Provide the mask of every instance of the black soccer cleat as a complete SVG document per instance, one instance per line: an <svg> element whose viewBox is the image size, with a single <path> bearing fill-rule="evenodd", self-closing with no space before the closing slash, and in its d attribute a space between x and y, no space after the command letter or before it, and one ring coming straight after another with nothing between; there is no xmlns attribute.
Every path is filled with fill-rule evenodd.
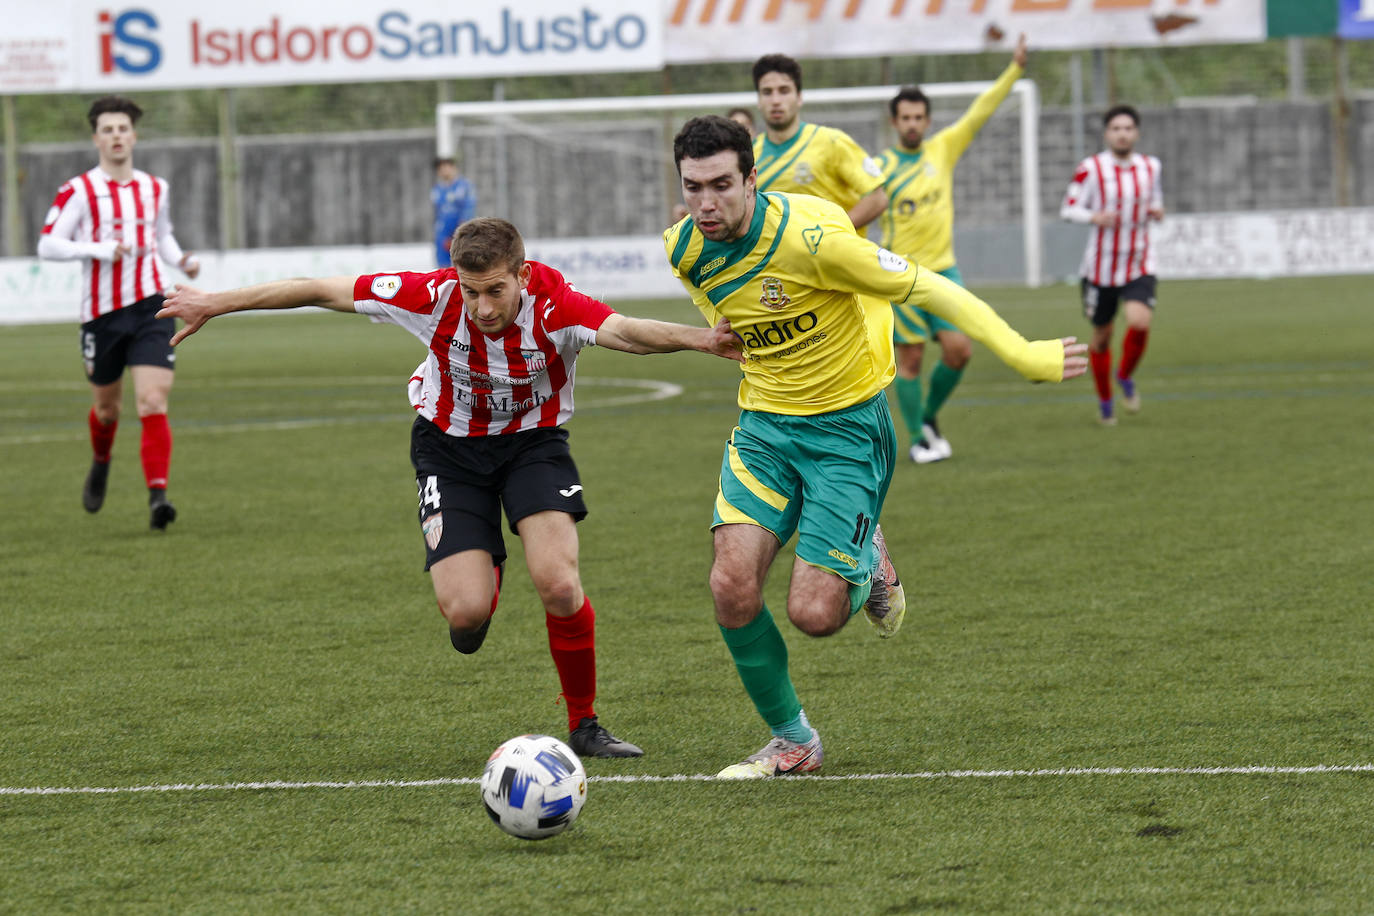
<svg viewBox="0 0 1374 916"><path fill-rule="evenodd" d="M570 734L569 745L575 753L582 757L617 758L643 756L643 751L638 747L615 737L605 728L600 725L596 716L581 719L577 727Z"/></svg>
<svg viewBox="0 0 1374 916"><path fill-rule="evenodd" d="M93 461L89 472L83 486L82 497L82 503L85 510L90 513L98 512L103 505L106 493L109 469L109 462Z"/></svg>
<svg viewBox="0 0 1374 916"><path fill-rule="evenodd" d="M177 512L174 506L167 501L165 488L150 488L149 493L150 521L150 528L154 530L166 530L168 524L176 519Z"/></svg>
<svg viewBox="0 0 1374 916"><path fill-rule="evenodd" d="M465 631L450 628L450 639L455 650L462 654L469 655L475 653L482 645L487 635L491 619L490 615L477 630Z"/></svg>

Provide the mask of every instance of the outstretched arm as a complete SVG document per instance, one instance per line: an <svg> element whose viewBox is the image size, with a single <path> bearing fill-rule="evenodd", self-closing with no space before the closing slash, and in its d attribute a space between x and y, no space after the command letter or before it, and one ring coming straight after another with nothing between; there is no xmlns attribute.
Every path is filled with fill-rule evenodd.
<svg viewBox="0 0 1374 916"><path fill-rule="evenodd" d="M176 285L156 317L179 317L185 325L171 340L174 345L197 331L212 317L238 311L294 308L312 306L343 312L354 312L353 277L341 276L328 278L300 278L277 281L214 293L186 286Z"/></svg>
<svg viewBox="0 0 1374 916"><path fill-rule="evenodd" d="M664 353L691 349L743 362L743 355L739 339L730 329L729 322L723 319L713 328L696 327L648 319L635 318L613 312L597 330L596 345L635 354Z"/></svg>
<svg viewBox="0 0 1374 916"><path fill-rule="evenodd" d="M888 196L884 188L880 186L867 194L857 202L848 214L856 229L862 233L862 228L879 216L887 209L889 202Z"/></svg>

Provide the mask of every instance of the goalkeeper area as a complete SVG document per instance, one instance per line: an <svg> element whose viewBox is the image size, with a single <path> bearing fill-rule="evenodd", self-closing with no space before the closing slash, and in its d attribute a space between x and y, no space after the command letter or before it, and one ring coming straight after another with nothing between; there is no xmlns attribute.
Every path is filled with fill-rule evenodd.
<svg viewBox="0 0 1374 916"><path fill-rule="evenodd" d="M660 236L680 195L671 151L674 134L688 118L743 107L756 114L756 96L752 91L685 95L446 103L436 106L438 154L458 157L467 176L485 192L484 211L508 218L530 239ZM1042 276L1042 215L1046 190L1054 202L1063 189L1039 187L1039 96L1034 82L1022 79L982 130L955 174L956 247L965 274L977 280L1040 284ZM886 105L901 87L888 85L804 91L802 120L843 129L873 155L895 142ZM992 81L922 84L931 101L932 132L952 124Z"/></svg>

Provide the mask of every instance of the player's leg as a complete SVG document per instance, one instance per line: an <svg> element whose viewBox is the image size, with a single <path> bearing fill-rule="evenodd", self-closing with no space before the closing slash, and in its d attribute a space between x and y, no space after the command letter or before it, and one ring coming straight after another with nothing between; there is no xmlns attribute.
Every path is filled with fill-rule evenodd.
<svg viewBox="0 0 1374 916"><path fill-rule="evenodd" d="M893 334L896 368L894 384L899 411L909 436L908 448L911 459L917 461L918 451L929 448L929 442L922 446L922 423L924 408L924 394L921 377L925 343L929 335L921 310L909 304L892 305L894 320Z"/></svg>
<svg viewBox="0 0 1374 916"><path fill-rule="evenodd" d="M1089 361L1099 402L1099 422L1104 425L1112 425L1116 422L1113 409L1113 393L1111 379L1111 352L1110 347L1119 299L1117 288L1098 286L1085 279L1081 283L1082 303L1085 315L1093 326L1089 346Z"/></svg>
<svg viewBox="0 0 1374 916"><path fill-rule="evenodd" d="M819 767L818 745L807 747L814 737L790 677L786 642L763 598L763 583L779 549L794 531L801 506L800 482L787 450L791 447L788 417L745 411L725 448L712 526L714 555L709 581L719 628L745 691L774 736L762 750L720 772L722 779L760 778Z"/></svg>
<svg viewBox="0 0 1374 916"><path fill-rule="evenodd" d="M168 420L168 404L174 377L175 355L171 342L176 322L171 318L157 319L153 317L161 307L163 298L160 294L138 301L131 309L131 318L137 321L129 347L128 361L135 391L137 411L142 427L140 455L149 495L150 528L163 531L177 516L176 510L166 498L172 446L172 436Z"/></svg>
<svg viewBox="0 0 1374 916"><path fill-rule="evenodd" d="M513 450L500 495L511 527L523 540L527 566L544 609L550 653L557 671L569 722L569 745L581 756L608 757L639 757L644 753L639 747L616 737L600 724L594 707L597 691L595 611L581 584L578 561L579 543L575 523L586 516L582 485L568 446L568 435L564 429L539 429L509 436Z"/></svg>
<svg viewBox="0 0 1374 916"><path fill-rule="evenodd" d="M448 625L451 644L461 654L475 653L485 641L498 600L506 552L501 530L501 512L497 479L490 469L497 463L490 454L490 445L486 440L449 437L425 418L416 418L411 433L411 460L415 471L418 502L418 522L427 547L425 569L430 572L438 608Z"/></svg>
<svg viewBox="0 0 1374 916"><path fill-rule="evenodd" d="M931 327L941 347L941 358L933 370L927 390L922 420L923 436L943 460L952 456L952 447L940 430L938 419L939 412L961 380L972 354L971 339L947 320L931 315Z"/></svg>
<svg viewBox="0 0 1374 916"><path fill-rule="evenodd" d="M1121 360L1117 372L1117 380L1122 389L1124 405L1128 411L1134 413L1140 411L1141 401L1132 376L1146 348L1155 306L1155 276L1147 275L1136 279L1123 290L1124 309L1127 327L1123 340Z"/></svg>
<svg viewBox="0 0 1374 916"><path fill-rule="evenodd" d="M94 514L102 507L107 490L109 466L121 411L123 390L122 377L126 363L128 336L123 331L124 318L117 313L81 325L80 340L83 365L92 392L92 406L87 418L92 450L92 462L83 486L82 500L85 510Z"/></svg>

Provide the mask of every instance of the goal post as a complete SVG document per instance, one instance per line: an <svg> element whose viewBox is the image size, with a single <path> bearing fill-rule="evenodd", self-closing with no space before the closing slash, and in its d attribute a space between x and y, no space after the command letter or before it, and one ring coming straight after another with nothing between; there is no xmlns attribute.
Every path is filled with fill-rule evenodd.
<svg viewBox="0 0 1374 916"><path fill-rule="evenodd" d="M676 199L676 177L671 156L671 138L686 117L743 107L754 110L758 99L752 91L722 93L440 103L436 108L437 154L461 158L463 170L477 187L480 212L508 217L533 238L619 236L660 232L666 225L667 201ZM1001 227L1019 221L1024 283L1034 287L1042 283L1042 236L1039 171L1039 95L1033 80L1017 80L1009 97L982 133L1000 119L1004 126L996 138L980 136L956 170L956 232L961 223L961 173L969 174L962 193L1005 198L979 208L983 222ZM900 85L806 89L803 119L844 129L872 154L891 143L886 107ZM992 81L923 84L921 88L931 100L935 131L956 119L976 96L995 85ZM970 160L996 154L998 164L985 170L989 176L1017 176L1011 187L991 186L967 166Z"/></svg>

